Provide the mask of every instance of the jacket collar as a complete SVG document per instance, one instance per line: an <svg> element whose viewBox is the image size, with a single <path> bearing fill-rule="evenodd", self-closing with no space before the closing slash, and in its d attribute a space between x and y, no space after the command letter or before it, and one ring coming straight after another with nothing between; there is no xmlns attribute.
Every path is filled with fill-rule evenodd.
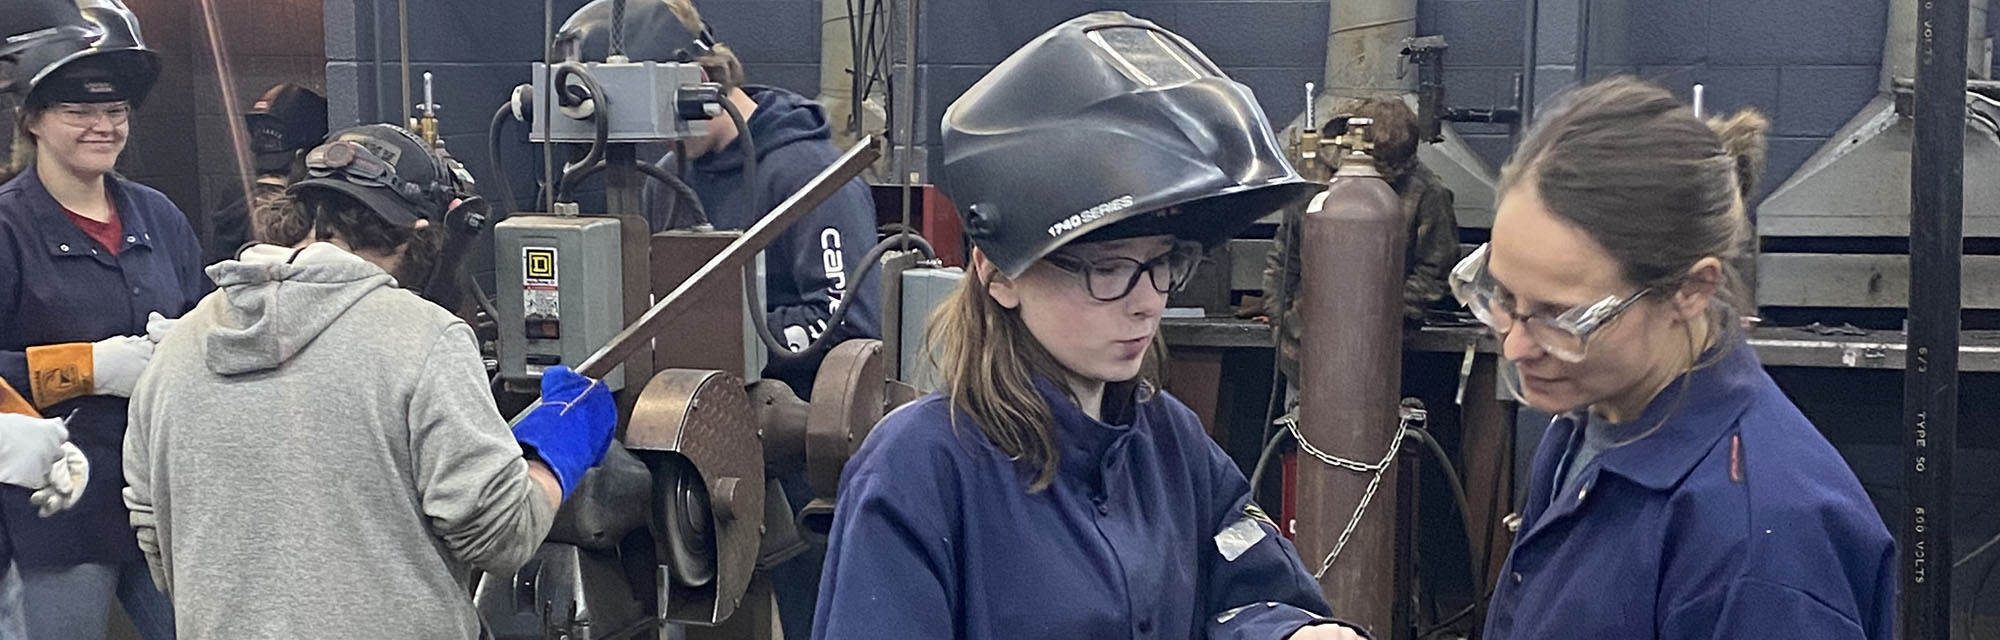
<svg viewBox="0 0 2000 640"><path fill-rule="evenodd" d="M1132 432L1143 423L1143 412L1137 410L1137 406L1149 393L1143 384L1107 384L1105 391L1106 404L1104 414L1110 421L1093 419L1085 413L1063 384L1037 374L1034 378L1035 387L1050 408L1055 424L1054 433L1060 453L1060 474L1089 480L1094 485L1099 474L1104 456L1116 441Z"/></svg>
<svg viewBox="0 0 2000 640"><path fill-rule="evenodd" d="M1684 374L1656 396L1639 418L1626 425L1641 432L1659 425L1654 432L1628 444L1607 449L1596 458L1604 472L1613 473L1656 491L1674 488L1707 454L1715 442L1730 431L1753 397L1754 388L1765 375L1753 349L1740 337L1731 337L1703 358L1712 363Z"/></svg>
<svg viewBox="0 0 2000 640"><path fill-rule="evenodd" d="M20 190L32 215L38 218L36 223L42 230L42 239L47 250L54 255L87 255L93 240L66 217L65 209L51 194L40 179L38 170L32 163L9 184ZM105 175L105 186L118 215L125 238L125 248L151 244L150 227L145 216L138 211L129 186L124 179L113 173Z"/></svg>

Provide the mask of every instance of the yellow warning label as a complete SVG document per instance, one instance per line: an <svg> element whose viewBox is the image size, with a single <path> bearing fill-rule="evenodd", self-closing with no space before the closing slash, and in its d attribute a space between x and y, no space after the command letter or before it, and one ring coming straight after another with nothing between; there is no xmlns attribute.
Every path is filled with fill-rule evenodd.
<svg viewBox="0 0 2000 640"><path fill-rule="evenodd" d="M551 248L524 248L523 253L525 275L526 279L541 280L556 280L556 251Z"/></svg>

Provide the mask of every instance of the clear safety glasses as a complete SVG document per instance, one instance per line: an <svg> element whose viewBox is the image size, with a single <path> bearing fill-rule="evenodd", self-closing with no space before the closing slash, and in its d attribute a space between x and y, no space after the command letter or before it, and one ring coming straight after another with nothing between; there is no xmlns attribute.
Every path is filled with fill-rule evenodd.
<svg viewBox="0 0 2000 640"><path fill-rule="evenodd" d="M1490 246L1483 244L1454 267L1450 275L1450 286L1455 298L1469 309L1476 318L1504 338L1518 326L1524 327L1529 337L1544 350L1566 362L1579 362L1585 358L1590 337L1640 300L1654 291L1650 287L1627 296L1610 296L1589 304L1579 305L1558 311L1540 311L1524 314L1516 311L1517 302L1512 294L1492 278L1487 267Z"/></svg>

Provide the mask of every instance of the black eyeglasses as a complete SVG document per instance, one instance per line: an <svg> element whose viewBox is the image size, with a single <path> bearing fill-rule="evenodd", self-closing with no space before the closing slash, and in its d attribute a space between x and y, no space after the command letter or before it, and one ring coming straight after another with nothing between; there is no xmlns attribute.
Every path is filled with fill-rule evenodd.
<svg viewBox="0 0 2000 640"><path fill-rule="evenodd" d="M1120 300L1133 291L1142 275L1150 278L1154 291L1165 294L1183 288L1202 257L1201 245L1193 242L1178 242L1166 253L1143 262L1132 258L1122 257L1110 257L1091 260L1060 252L1048 254L1043 259L1056 268L1079 275L1092 299L1106 302Z"/></svg>

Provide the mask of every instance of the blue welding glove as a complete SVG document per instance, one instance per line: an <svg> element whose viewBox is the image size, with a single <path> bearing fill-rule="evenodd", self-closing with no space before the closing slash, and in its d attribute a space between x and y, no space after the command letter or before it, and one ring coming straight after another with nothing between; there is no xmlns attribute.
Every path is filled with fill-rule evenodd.
<svg viewBox="0 0 2000 640"><path fill-rule="evenodd" d="M599 463L606 454L616 427L617 411L608 389L602 382L585 377L564 366L554 366L543 372L541 399L513 426L513 433L528 455L545 463L558 479L564 499L568 498L587 470Z"/></svg>

